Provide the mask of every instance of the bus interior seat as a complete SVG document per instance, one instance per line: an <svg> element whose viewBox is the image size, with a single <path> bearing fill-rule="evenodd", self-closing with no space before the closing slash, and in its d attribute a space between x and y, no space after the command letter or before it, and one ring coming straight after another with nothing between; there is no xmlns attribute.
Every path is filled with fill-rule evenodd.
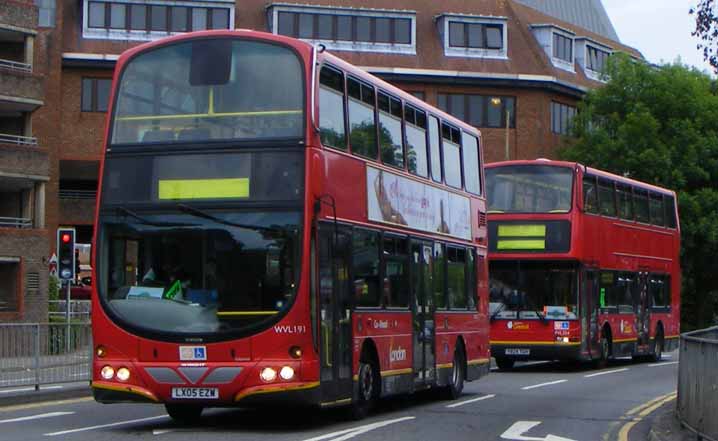
<svg viewBox="0 0 718 441"><path fill-rule="evenodd" d="M180 141L188 141L207 140L211 139L211 134L209 128L195 128L191 129L186 129L179 132L178 139Z"/></svg>
<svg viewBox="0 0 718 441"><path fill-rule="evenodd" d="M150 130L145 132L143 136L142 142L155 142L170 141L174 140L174 132L171 130Z"/></svg>

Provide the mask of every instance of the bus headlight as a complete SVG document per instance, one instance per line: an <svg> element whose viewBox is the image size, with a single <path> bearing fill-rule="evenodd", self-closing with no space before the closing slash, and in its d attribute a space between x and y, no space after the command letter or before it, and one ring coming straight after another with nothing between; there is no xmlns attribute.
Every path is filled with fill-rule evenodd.
<svg viewBox="0 0 718 441"><path fill-rule="evenodd" d="M261 371L260 376L263 381L267 382L271 382L275 380L277 375L277 371L270 367L266 367Z"/></svg>
<svg viewBox="0 0 718 441"><path fill-rule="evenodd" d="M101 370L101 377L106 380L111 380L114 376L114 370L111 366L105 365Z"/></svg>
<svg viewBox="0 0 718 441"><path fill-rule="evenodd" d="M127 381L130 377L130 373L129 369L125 367L122 367L117 370L116 376L118 380L123 381Z"/></svg>
<svg viewBox="0 0 718 441"><path fill-rule="evenodd" d="M294 370L292 367L288 366L284 366L280 371L280 377L284 380L289 380L293 378L294 374Z"/></svg>

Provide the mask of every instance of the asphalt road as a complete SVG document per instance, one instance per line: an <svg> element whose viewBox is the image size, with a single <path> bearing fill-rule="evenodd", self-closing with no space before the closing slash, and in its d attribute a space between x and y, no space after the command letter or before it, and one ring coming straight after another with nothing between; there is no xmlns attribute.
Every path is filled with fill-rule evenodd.
<svg viewBox="0 0 718 441"><path fill-rule="evenodd" d="M468 383L461 398L455 401L441 401L432 392L385 400L369 418L359 422L346 420L340 411L309 412L296 409L243 410L237 409L214 409L205 411L200 425L183 426L174 422L166 415L162 406L133 404L101 405L87 398L13 406L0 408L0 439L4 441L65 439L74 440L179 440L198 441L217 440L340 441L459 440L474 441L512 439L527 441L596 441L613 440L644 441L650 424L650 410L670 401L676 388L677 368L677 353L672 353L660 363L635 363L628 360L616 360L602 370L551 363L522 364L510 372L495 372L480 381Z"/></svg>

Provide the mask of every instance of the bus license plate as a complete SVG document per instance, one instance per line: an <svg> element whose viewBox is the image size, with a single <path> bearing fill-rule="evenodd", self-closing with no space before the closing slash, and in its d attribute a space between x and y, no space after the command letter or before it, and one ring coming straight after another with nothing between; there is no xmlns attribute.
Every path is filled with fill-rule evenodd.
<svg viewBox="0 0 718 441"><path fill-rule="evenodd" d="M172 388L172 398L177 399L219 399L218 388L199 388L181 387Z"/></svg>
<svg viewBox="0 0 718 441"><path fill-rule="evenodd" d="M506 348L505 351L505 355L530 355L530 349L524 348Z"/></svg>

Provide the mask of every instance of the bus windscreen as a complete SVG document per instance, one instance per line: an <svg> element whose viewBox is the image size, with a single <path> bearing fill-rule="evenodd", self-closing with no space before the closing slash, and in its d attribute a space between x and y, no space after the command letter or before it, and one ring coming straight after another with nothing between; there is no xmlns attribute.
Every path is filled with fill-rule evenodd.
<svg viewBox="0 0 718 441"><path fill-rule="evenodd" d="M110 145L184 143L215 141L235 141L298 138L303 136L304 107L304 92L303 69L299 58L291 49L270 43L226 38L214 38L172 44L137 55L128 62L120 77L113 118Z"/></svg>
<svg viewBox="0 0 718 441"><path fill-rule="evenodd" d="M566 167L522 165L486 168L487 201L489 206L489 213L566 213L570 211L571 203L573 176L573 170Z"/></svg>

